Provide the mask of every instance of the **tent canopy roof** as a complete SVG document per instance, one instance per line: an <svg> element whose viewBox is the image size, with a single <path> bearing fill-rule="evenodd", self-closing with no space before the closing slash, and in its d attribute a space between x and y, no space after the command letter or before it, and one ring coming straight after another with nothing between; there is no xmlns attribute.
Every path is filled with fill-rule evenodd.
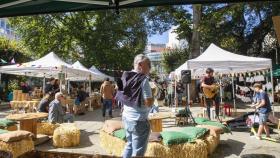
<svg viewBox="0 0 280 158"><path fill-rule="evenodd" d="M247 72L260 70L267 69L271 68L271 59L264 58L250 57L242 55L235 54L220 48L214 44L211 44L205 51L203 54L198 57L194 59L189 60L182 65L178 68L175 71L178 76L181 72L181 70L186 70L188 69L193 70L193 76L197 76L205 74L204 73L206 68L210 67L214 69L216 71L214 72L222 73L226 74L236 72Z"/></svg>
<svg viewBox="0 0 280 158"><path fill-rule="evenodd" d="M105 9L126 8L139 7L145 7L163 5L178 5L183 4L206 3L215 3L236 2L253 1L253 0L0 0L0 17L6 17L26 15L49 13L61 12L78 11L96 10ZM111 2L119 2L118 5ZM273 1L278 1L276 0L270 0ZM259 0L254 0L255 1Z"/></svg>
<svg viewBox="0 0 280 158"><path fill-rule="evenodd" d="M101 75L101 79L102 81L106 79L107 78L109 78L111 82L112 80L113 82L114 78L105 74L101 72L93 65L93 66L90 67L92 68L88 69L95 74L99 75L100 77Z"/></svg>
<svg viewBox="0 0 280 158"><path fill-rule="evenodd" d="M52 52L48 54L37 60L25 63L22 63L20 66L19 64L6 66L1 66L0 69L0 73L4 73L16 75L22 75L36 77L57 77L58 73L66 73L68 77L85 76L89 76L90 73L86 71L78 69L73 68L72 65L68 64L58 57L55 53Z"/></svg>

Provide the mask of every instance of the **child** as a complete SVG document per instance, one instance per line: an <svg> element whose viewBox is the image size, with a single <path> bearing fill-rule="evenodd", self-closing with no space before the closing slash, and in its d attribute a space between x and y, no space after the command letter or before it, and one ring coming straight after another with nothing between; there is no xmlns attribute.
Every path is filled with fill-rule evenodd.
<svg viewBox="0 0 280 158"><path fill-rule="evenodd" d="M261 139L261 135L263 131L264 130L266 134L266 137L270 137L269 128L266 123L268 119L269 114L272 110L271 111L271 106L269 98L266 92L262 89L262 85L257 83L255 84L254 85L254 89L256 93L256 97L258 101L257 102L256 104L252 104L254 105L252 106L259 110L259 127L258 132L256 138L260 140Z"/></svg>

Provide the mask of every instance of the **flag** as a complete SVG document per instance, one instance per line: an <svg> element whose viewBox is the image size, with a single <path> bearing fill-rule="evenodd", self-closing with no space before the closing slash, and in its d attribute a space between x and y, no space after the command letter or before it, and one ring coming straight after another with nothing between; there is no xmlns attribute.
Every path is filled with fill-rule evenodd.
<svg viewBox="0 0 280 158"><path fill-rule="evenodd" d="M0 59L2 64L6 64L8 62L4 61L6 60Z"/></svg>
<svg viewBox="0 0 280 158"><path fill-rule="evenodd" d="M13 64L15 64L15 59L13 58L10 63Z"/></svg>

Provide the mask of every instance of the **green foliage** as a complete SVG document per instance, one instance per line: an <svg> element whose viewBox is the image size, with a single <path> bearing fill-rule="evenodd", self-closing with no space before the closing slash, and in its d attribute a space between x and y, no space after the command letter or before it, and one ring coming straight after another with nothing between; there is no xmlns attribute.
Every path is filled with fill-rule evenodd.
<svg viewBox="0 0 280 158"><path fill-rule="evenodd" d="M173 71L181 65L188 60L189 56L189 49L181 49L177 48L175 49L167 50L163 55L163 59L162 64L166 72L167 73L171 73L169 72Z"/></svg>
<svg viewBox="0 0 280 158"><path fill-rule="evenodd" d="M17 80L10 80L9 84L8 85L8 91L10 92L14 90L18 90L20 88L19 85L19 81Z"/></svg>
<svg viewBox="0 0 280 158"><path fill-rule="evenodd" d="M65 13L41 15L21 17L11 18L9 20L12 26L20 26L15 29L21 36L25 44L34 52L34 56L40 57L52 51L56 53L67 61L74 62L79 59L84 65L89 67L93 65L100 67L112 69L131 69L132 65L132 61L135 55L143 52L147 41L147 24L145 20L145 14L146 8L140 8L138 9L129 9L121 11L120 15L116 15L114 10L87 12L79 12Z"/></svg>
<svg viewBox="0 0 280 158"><path fill-rule="evenodd" d="M22 42L14 40L10 40L5 37L0 37L0 53L1 59L2 59L8 62L13 58L15 58L16 62L26 62L30 53L28 49L26 48Z"/></svg>

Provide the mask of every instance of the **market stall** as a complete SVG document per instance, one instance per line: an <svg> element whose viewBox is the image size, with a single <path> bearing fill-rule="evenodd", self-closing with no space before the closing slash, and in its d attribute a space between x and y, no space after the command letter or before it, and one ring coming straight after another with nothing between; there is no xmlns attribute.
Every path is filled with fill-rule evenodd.
<svg viewBox="0 0 280 158"><path fill-rule="evenodd" d="M232 78L232 82L233 84L234 78L234 74L237 73L244 73L256 71L270 70L271 76L271 81L273 86L272 73L272 63L271 59L264 58L250 57L242 55L235 54L228 51L222 49L212 43L199 57L187 61L175 70L176 75L180 76L182 70L191 70L192 72L192 77L195 78L204 75L205 71L208 67L210 67L214 69L215 73L222 74L227 74L231 76ZM234 98L234 109L236 109L235 100ZM235 94L234 90L234 86L232 83L233 88L233 94ZM273 95L273 88L272 90L272 97Z"/></svg>
<svg viewBox="0 0 280 158"><path fill-rule="evenodd" d="M11 101L11 105L13 109L18 110L23 108L27 110L28 112L32 112L37 106L44 92L45 86L45 78L55 77L60 79L60 90L62 89L61 85L65 84L64 78L70 77L68 78L81 77L88 77L91 73L88 71L83 70L74 68L73 66L65 62L56 55L56 54L52 52L48 54L37 60L25 63L5 66L0 66L0 73L10 74L15 75L21 75L33 77L40 77L44 79L43 84L41 89L34 88L34 92L32 93L32 97L26 93L22 93L19 91L13 91L13 101ZM63 78L60 76L64 76Z"/></svg>

